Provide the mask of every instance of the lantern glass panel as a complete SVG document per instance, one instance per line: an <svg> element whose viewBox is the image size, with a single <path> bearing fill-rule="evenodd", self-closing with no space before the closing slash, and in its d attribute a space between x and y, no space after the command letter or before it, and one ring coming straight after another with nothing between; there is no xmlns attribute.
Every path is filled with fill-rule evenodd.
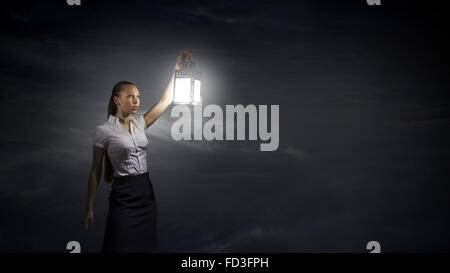
<svg viewBox="0 0 450 273"><path fill-rule="evenodd" d="M185 103L189 104L191 101L191 78L176 78L174 96L174 102L177 103Z"/></svg>
<svg viewBox="0 0 450 273"><path fill-rule="evenodd" d="M200 93L201 87L201 81L199 80L195 80L194 83L194 90L193 99L193 103L198 104L202 103L201 102L201 97Z"/></svg>

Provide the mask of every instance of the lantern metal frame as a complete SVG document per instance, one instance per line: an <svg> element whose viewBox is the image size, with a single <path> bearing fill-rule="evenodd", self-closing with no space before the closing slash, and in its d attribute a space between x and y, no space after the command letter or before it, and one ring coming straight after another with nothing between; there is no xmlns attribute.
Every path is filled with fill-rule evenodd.
<svg viewBox="0 0 450 273"><path fill-rule="evenodd" d="M202 105L201 86L201 72L195 70L195 62L191 61L183 61L181 69L175 71L174 85L173 92L173 98L174 96L173 104L177 105L181 104L188 105ZM177 79L181 79L186 77L186 79L190 78L191 80L189 85L190 89L189 101L175 101L176 95L176 89ZM199 101L194 98L195 94L194 94L196 86L195 86L197 80L200 85L198 90L199 94Z"/></svg>

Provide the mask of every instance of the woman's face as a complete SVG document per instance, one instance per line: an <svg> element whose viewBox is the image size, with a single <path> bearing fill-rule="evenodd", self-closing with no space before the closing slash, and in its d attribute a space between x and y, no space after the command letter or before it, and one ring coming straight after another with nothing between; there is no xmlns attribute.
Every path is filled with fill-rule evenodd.
<svg viewBox="0 0 450 273"><path fill-rule="evenodd" d="M136 114L139 107L140 101L140 97L139 90L133 85L125 85L122 89L119 97L114 97L114 100L117 105L119 111L125 112L131 114Z"/></svg>

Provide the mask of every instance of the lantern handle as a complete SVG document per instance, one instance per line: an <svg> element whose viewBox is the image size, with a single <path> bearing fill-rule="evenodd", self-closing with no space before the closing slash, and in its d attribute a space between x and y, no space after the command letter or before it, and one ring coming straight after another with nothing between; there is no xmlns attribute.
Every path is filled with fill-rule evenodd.
<svg viewBox="0 0 450 273"><path fill-rule="evenodd" d="M191 60L189 60L183 59L182 66L182 70L194 70L195 68L195 62Z"/></svg>

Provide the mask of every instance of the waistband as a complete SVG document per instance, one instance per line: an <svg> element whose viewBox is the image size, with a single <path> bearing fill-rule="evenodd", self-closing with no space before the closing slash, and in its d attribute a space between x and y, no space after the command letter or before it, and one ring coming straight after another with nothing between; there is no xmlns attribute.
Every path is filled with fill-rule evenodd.
<svg viewBox="0 0 450 273"><path fill-rule="evenodd" d="M113 181L117 181L132 180L145 178L149 178L149 172L146 172L141 174L135 175L130 175L117 177L113 177Z"/></svg>

